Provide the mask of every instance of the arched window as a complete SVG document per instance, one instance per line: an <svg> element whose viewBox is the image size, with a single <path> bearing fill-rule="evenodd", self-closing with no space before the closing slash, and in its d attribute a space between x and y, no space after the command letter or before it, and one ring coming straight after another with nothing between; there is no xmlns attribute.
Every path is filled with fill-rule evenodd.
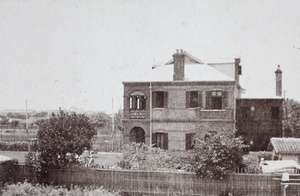
<svg viewBox="0 0 300 196"><path fill-rule="evenodd" d="M144 93L139 91L137 91L133 92L130 96L130 109L133 110L145 110L146 108L146 97Z"/></svg>

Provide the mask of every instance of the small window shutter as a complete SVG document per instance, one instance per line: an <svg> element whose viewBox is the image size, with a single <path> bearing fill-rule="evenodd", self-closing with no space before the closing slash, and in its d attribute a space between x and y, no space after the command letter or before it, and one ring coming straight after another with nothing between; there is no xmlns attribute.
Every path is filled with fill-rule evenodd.
<svg viewBox="0 0 300 196"><path fill-rule="evenodd" d="M152 107L155 108L156 106L156 92L154 92L156 91L152 92Z"/></svg>
<svg viewBox="0 0 300 196"><path fill-rule="evenodd" d="M225 109L226 106L227 108L228 104L228 92L227 91L223 91L222 94L223 98L222 96L222 109Z"/></svg>
<svg viewBox="0 0 300 196"><path fill-rule="evenodd" d="M202 108L202 93L200 90L198 93L198 107Z"/></svg>
<svg viewBox="0 0 300 196"><path fill-rule="evenodd" d="M168 92L164 92L164 108L168 108Z"/></svg>
<svg viewBox="0 0 300 196"><path fill-rule="evenodd" d="M164 144L163 148L164 150L168 150L168 133L164 133L164 139L163 146Z"/></svg>
<svg viewBox="0 0 300 196"><path fill-rule="evenodd" d="M190 108L190 92L188 91L186 91L186 108Z"/></svg>
<svg viewBox="0 0 300 196"><path fill-rule="evenodd" d="M185 135L186 139L185 137L186 141L186 150L190 150L191 148L191 134L190 133L186 133Z"/></svg>
<svg viewBox="0 0 300 196"><path fill-rule="evenodd" d="M157 140L156 134L157 133L152 133L152 143L153 147L157 147L157 141L156 138Z"/></svg>
<svg viewBox="0 0 300 196"><path fill-rule="evenodd" d="M211 109L211 96L212 92L210 91L206 91L206 109Z"/></svg>

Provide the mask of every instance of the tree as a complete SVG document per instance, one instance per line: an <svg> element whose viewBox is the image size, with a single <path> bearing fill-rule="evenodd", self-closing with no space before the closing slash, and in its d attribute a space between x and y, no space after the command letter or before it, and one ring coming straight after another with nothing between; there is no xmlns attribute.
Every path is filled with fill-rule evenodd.
<svg viewBox="0 0 300 196"><path fill-rule="evenodd" d="M225 179L228 174L232 172L243 164L242 155L242 139L234 137L235 132L230 132L222 131L218 133L214 132L211 132L208 138L204 141L197 140L195 146L195 163L194 167L197 175L204 178Z"/></svg>
<svg viewBox="0 0 300 196"><path fill-rule="evenodd" d="M76 113L69 114L61 111L57 114L53 114L49 119L39 121L39 129L38 133L39 145L40 156L42 169L61 168L65 167L78 161L75 158L76 154L79 155L83 152L85 147L90 148L91 146L91 141L96 132L93 126L88 117L82 114L77 115Z"/></svg>
<svg viewBox="0 0 300 196"><path fill-rule="evenodd" d="M14 120L13 119L12 124L14 127L14 132L15 130L20 123L18 120Z"/></svg>
<svg viewBox="0 0 300 196"><path fill-rule="evenodd" d="M103 134L112 134L112 119L111 115L107 114L104 112L100 112L93 114L89 115L90 118L92 122L102 135ZM118 130L122 132L123 132L122 119L122 110L119 110L118 112L114 114L114 129L115 131ZM117 132L113 133L114 134Z"/></svg>
<svg viewBox="0 0 300 196"><path fill-rule="evenodd" d="M104 112L97 112L99 113L91 114L89 117L94 125L99 131L102 134L107 134L111 133L111 117L107 114Z"/></svg>
<svg viewBox="0 0 300 196"><path fill-rule="evenodd" d="M284 109L283 122L283 126L284 136L287 137L300 137L300 104L299 102L292 99L285 99L284 102Z"/></svg>

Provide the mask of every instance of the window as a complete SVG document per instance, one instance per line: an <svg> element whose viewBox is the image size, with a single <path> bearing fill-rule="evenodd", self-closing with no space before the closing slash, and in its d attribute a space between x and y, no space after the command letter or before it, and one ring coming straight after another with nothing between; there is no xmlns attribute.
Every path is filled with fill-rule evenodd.
<svg viewBox="0 0 300 196"><path fill-rule="evenodd" d="M279 107L271 107L271 118L275 120L278 119L279 119Z"/></svg>
<svg viewBox="0 0 300 196"><path fill-rule="evenodd" d="M154 108L167 108L168 102L168 93L163 91L154 91L156 92L152 92L152 104Z"/></svg>
<svg viewBox="0 0 300 196"><path fill-rule="evenodd" d="M168 133L164 133L158 132L160 133L153 133L152 136L152 143L154 147L160 148L166 150L168 150Z"/></svg>
<svg viewBox="0 0 300 196"><path fill-rule="evenodd" d="M202 92L194 91L187 91L186 94L186 107L189 108L201 107L202 105Z"/></svg>
<svg viewBox="0 0 300 196"><path fill-rule="evenodd" d="M145 94L139 91L135 91L137 92L132 93L130 97L130 109L133 110L145 110L146 108L146 98Z"/></svg>
<svg viewBox="0 0 300 196"><path fill-rule="evenodd" d="M186 150L188 150L193 149L195 141L195 133L187 133L185 134L186 138Z"/></svg>
<svg viewBox="0 0 300 196"><path fill-rule="evenodd" d="M216 110L225 109L225 108L227 105L228 93L225 91L210 91L206 92L206 109L211 109Z"/></svg>

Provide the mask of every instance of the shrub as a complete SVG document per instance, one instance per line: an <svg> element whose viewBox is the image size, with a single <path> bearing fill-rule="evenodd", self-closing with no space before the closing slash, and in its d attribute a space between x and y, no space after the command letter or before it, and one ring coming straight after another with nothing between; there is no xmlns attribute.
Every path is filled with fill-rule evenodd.
<svg viewBox="0 0 300 196"><path fill-rule="evenodd" d="M195 163L194 167L197 175L200 177L207 178L222 179L226 178L228 174L234 172L235 169L243 165L242 162L242 142L240 138L235 138L235 133L227 131L222 131L218 133L212 131L207 141L202 141L198 140L195 145Z"/></svg>
<svg viewBox="0 0 300 196"><path fill-rule="evenodd" d="M37 183L37 182L41 182L42 178L42 175L41 170L42 172L41 164L40 155L39 153L31 152L32 153L28 153L26 157L26 163L25 165L29 175L28 177L30 181Z"/></svg>
<svg viewBox="0 0 300 196"><path fill-rule="evenodd" d="M260 161L259 157L254 154L247 154L249 155L244 155L243 157L243 161L244 167L241 169L243 169L245 173L259 173L261 172L259 163L259 159Z"/></svg>
<svg viewBox="0 0 300 196"><path fill-rule="evenodd" d="M117 196L120 194L117 192L110 192L102 188L83 188L78 186L72 187L69 189L65 188L67 187L53 186L47 186L38 184L34 185L31 184L31 183L25 182L24 183L20 183L16 184L6 185L3 191L2 190L2 195L7 195L11 196L24 195L36 196L45 195L91 195L112 196Z"/></svg>
<svg viewBox="0 0 300 196"><path fill-rule="evenodd" d="M159 148L152 147L152 148L142 143L132 143L124 146L123 155L123 159L117 165L123 169L149 170L159 170L163 169L167 170L182 169L189 170L191 169L191 165L188 158L183 159L177 156L174 156L169 152Z"/></svg>

